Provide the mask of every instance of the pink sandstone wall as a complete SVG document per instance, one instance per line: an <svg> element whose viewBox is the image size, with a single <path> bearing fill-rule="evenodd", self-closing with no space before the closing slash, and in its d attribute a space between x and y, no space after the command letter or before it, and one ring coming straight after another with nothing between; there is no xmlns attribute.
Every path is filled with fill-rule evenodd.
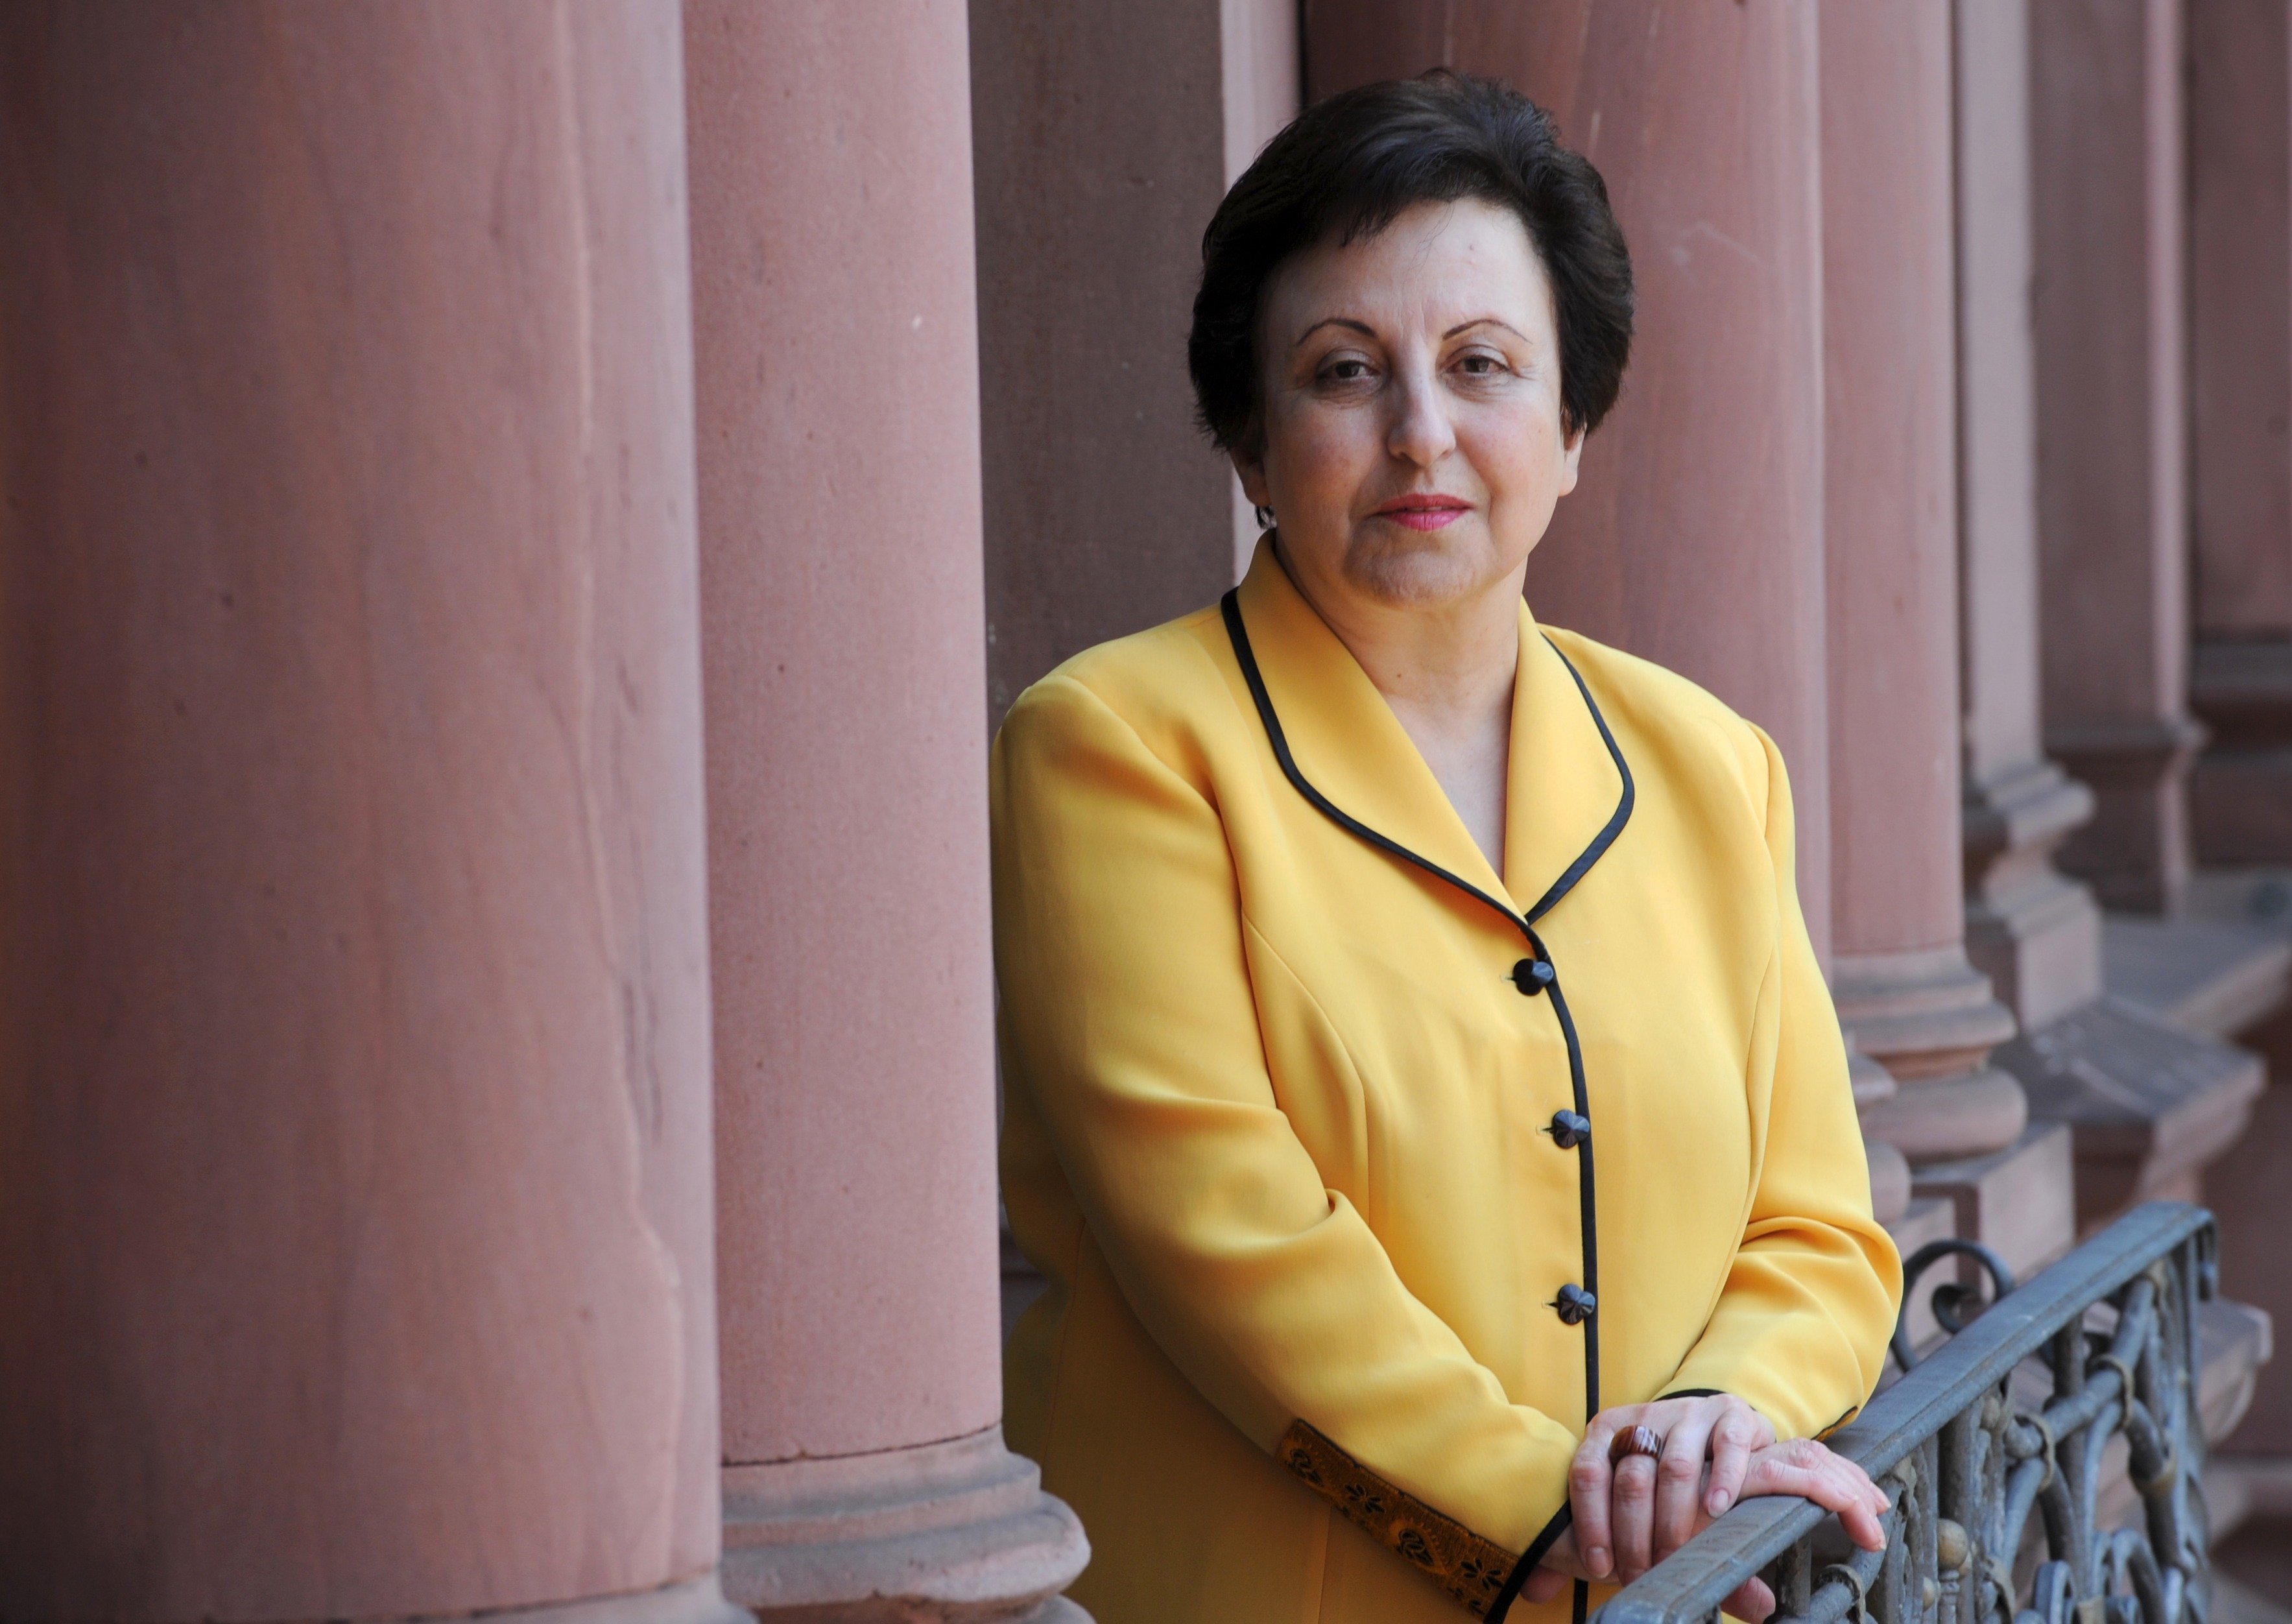
<svg viewBox="0 0 2292 1624"><path fill-rule="evenodd" d="M2198 735L2186 712L2188 642L2181 13L2179 0L2094 0L2031 6L2033 226L2045 716L2049 749L2097 792L2097 816L2062 847L2063 867L2090 880L2109 906L2170 913L2178 909L2190 867L2183 776Z"/></svg>
<svg viewBox="0 0 2292 1624"><path fill-rule="evenodd" d="M719 1547L707 999L681 53L675 5L230 4L160 8L88 1L0 11L0 1613L12 1620L245 1620L456 1614L706 1581Z"/></svg>
<svg viewBox="0 0 2292 1624"><path fill-rule="evenodd" d="M725 1461L737 1465L889 1450L982 1432L1001 1417L983 697L980 463L969 109L964 5L940 0L889 17L868 5L756 9L731 0L687 5L690 115L716 1062Z"/></svg>
<svg viewBox="0 0 2292 1624"><path fill-rule="evenodd" d="M989 715L995 721L1027 685L1080 649L1205 606L1233 582L1232 475L1196 428L1183 356L1204 230L1227 185L1227 114L1244 114L1279 90L1279 31L1255 0L1157 0L1150 4L1044 5L1038 0L977 0L970 14L976 177ZM1255 71L1226 83L1228 36L1252 45Z"/></svg>
<svg viewBox="0 0 2292 1624"><path fill-rule="evenodd" d="M2292 634L2292 19L2283 0L2207 0L2188 9L2190 162L2188 195L2193 566L2196 621L2201 634L2282 638Z"/></svg>

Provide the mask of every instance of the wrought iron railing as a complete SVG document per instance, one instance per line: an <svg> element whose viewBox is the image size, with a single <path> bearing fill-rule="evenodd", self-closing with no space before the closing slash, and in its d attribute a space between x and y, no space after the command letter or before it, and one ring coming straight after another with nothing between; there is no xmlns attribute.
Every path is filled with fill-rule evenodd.
<svg viewBox="0 0 2292 1624"><path fill-rule="evenodd" d="M1603 1624L1702 1624L1746 1579L1763 1573L1778 1598L1774 1624L1834 1624L1847 1618L1914 1624L2204 1624L2209 1604L2207 1519L2200 1479L2206 1442L2198 1413L2197 1305L2216 1287L2213 1217L2196 1206L2162 1202L2140 1208L1988 1308L1876 1399L1829 1443L1861 1465L1892 1500L1884 1553L1856 1551L1813 1504L1785 1497L1747 1499L1614 1597L1600 1613ZM2104 1527L2103 1481L2121 1461L2138 1496L2138 1514L2120 1527ZM1935 1289L1944 1328L1958 1323L1966 1297L1953 1281Z"/></svg>

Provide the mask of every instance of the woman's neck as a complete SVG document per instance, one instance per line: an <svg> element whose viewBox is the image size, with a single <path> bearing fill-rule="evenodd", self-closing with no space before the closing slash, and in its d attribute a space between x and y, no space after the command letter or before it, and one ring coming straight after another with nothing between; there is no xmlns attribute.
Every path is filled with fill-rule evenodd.
<svg viewBox="0 0 2292 1624"><path fill-rule="evenodd" d="M1308 580L1283 556L1285 571L1382 694L1494 869L1501 876L1513 695L1520 656L1518 573L1471 594L1438 604L1394 604L1346 588L1345 583Z"/></svg>

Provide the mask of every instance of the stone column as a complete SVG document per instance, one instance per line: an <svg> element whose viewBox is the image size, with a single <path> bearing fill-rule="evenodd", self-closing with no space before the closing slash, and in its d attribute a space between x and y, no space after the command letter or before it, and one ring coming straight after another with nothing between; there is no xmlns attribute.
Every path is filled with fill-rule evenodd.
<svg viewBox="0 0 2292 1624"><path fill-rule="evenodd" d="M1951 14L1926 0L1873 0L1823 12L1820 25L1826 539L1835 990L1847 1030L1901 1086L1867 1116L1867 1127L1918 1166L1920 1192L1950 1200L1959 1233L1996 1245L2020 1268L2066 1249L2072 1237L2070 1144L2058 1128L2025 1136L2028 1103L2016 1079L1987 1062L1990 1048L2014 1035L2014 1021L1965 953L1960 804Z"/></svg>
<svg viewBox="0 0 2292 1624"><path fill-rule="evenodd" d="M2192 824L2197 857L2210 865L2292 864L2292 9L2281 0L2212 0L2189 9L2189 254L2195 642L2191 700L2214 738L2191 775Z"/></svg>
<svg viewBox="0 0 2292 1624"><path fill-rule="evenodd" d="M2052 754L2096 793L2097 815L2061 846L2062 866L2092 883L2103 905L2159 914L2180 909L2190 869L2184 780L2202 733L2185 706L2188 648L2183 251L2183 88L2179 0L2084 0L2030 8L2038 454L2046 743Z"/></svg>
<svg viewBox="0 0 2292 1624"><path fill-rule="evenodd" d="M1653 658L1699 681L1774 735L1792 772L1797 816L1800 897L1819 949L1828 951L1832 880L1824 578L1823 356L1817 40L1812 10L1786 7L1695 7L1671 13L1653 30L1636 9L1573 2L1529 9L1489 0L1437 11L1383 0L1311 0L1305 15L1312 94L1444 64L1505 79L1543 104L1602 172L1632 247L1639 293L1638 335L1621 401L1586 448L1582 478L1529 566L1528 593L1539 615ZM1908 1166L1889 1143L1872 1143L1873 1184L1882 1216L1899 1221L1911 1193ZM1857 1094L1869 1105L1896 1089L1883 1069L1857 1055Z"/></svg>
<svg viewBox="0 0 2292 1624"><path fill-rule="evenodd" d="M214 4L177 10L86 1L0 12L0 1280L1 1614L17 1621L458 1618L706 1624L739 1617L720 1596L706 941L681 50L675 5Z"/></svg>
<svg viewBox="0 0 2292 1624"><path fill-rule="evenodd" d="M1964 814L1968 954L2026 1030L2044 1026L2101 996L2100 913L2088 887L2061 876L2052 859L2062 838L2092 819L2094 796L2046 756L2041 724L2035 384L2032 319L2029 0L1956 0L1958 485L1963 616Z"/></svg>
<svg viewBox="0 0 2292 1624"><path fill-rule="evenodd" d="M965 21L961 0L750 5L743 0L691 0L687 12L717 1097L727 1591L766 1618L910 1620L1080 1618L1057 1594L1081 1570L1088 1550L1076 1520L1001 1443L981 587L979 389Z"/></svg>
<svg viewBox="0 0 2292 1624"><path fill-rule="evenodd" d="M989 716L996 722L1020 691L1073 652L1212 603L1236 578L1237 488L1229 466L1196 428L1184 353L1204 230L1233 174L1293 114L1295 92L1295 7L1286 0L1159 0L1150 5L1045 6L1037 0L976 0L971 10L984 480Z"/></svg>
<svg viewBox="0 0 2292 1624"><path fill-rule="evenodd" d="M1997 1052L1997 1062L2022 1079L2037 1119L2070 1124L2074 1136L2078 1223L2090 1230L2137 1200L2196 1194L2198 1171L2240 1132L2260 1078L2255 1056L2161 1022L2103 993L2099 912L2086 886L2062 877L2050 859L2054 847L2092 814L2092 795L2044 756L2040 723L2034 358L2030 298L2030 9L2027 0L1957 0L1957 28L1958 330L1966 789L1965 823L1970 953L2020 1020L2022 1035Z"/></svg>

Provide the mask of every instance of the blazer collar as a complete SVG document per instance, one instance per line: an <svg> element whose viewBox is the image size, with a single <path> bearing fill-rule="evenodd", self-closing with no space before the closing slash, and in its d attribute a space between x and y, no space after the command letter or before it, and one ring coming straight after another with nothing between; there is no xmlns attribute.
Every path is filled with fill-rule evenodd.
<svg viewBox="0 0 2292 1624"><path fill-rule="evenodd" d="M1393 712L1351 653L1295 586L1268 542L1262 541L1237 596L1259 669L1299 771L1321 794L1352 818L1506 904L1515 917L1531 906L1597 841L1616 811L1623 781L1586 699L1561 655L1540 633L1524 601L1520 607L1521 657L1515 679L1508 765L1505 876L1497 876Z"/></svg>

